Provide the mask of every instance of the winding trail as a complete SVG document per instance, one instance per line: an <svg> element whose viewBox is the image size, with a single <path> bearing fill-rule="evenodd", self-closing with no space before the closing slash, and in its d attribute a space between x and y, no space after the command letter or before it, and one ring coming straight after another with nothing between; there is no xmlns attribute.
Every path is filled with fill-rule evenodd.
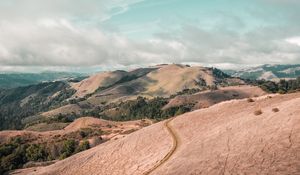
<svg viewBox="0 0 300 175"><path fill-rule="evenodd" d="M173 127L170 124L170 122L174 119L175 119L175 117L173 118L168 120L164 123L164 125L168 131L172 138L173 142L172 148L170 150L165 156L163 159L158 162L155 166L143 173L143 175L149 175L161 166L167 161L168 161L171 156L173 155L177 148L179 144L179 138Z"/></svg>

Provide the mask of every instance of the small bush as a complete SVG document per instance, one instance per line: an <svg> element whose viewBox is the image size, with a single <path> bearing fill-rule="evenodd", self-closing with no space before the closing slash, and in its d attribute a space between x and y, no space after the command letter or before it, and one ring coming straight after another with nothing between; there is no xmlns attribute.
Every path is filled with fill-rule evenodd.
<svg viewBox="0 0 300 175"><path fill-rule="evenodd" d="M84 140L84 141L80 143L78 147L76 148L76 152L80 152L86 150L90 148L90 145L88 140Z"/></svg>
<svg viewBox="0 0 300 175"><path fill-rule="evenodd" d="M255 101L251 98L249 98L246 100L250 103L254 102Z"/></svg>
<svg viewBox="0 0 300 175"><path fill-rule="evenodd" d="M273 108L272 111L275 112L279 112L279 109L277 108Z"/></svg>
<svg viewBox="0 0 300 175"><path fill-rule="evenodd" d="M262 114L263 113L262 110L256 110L254 113L254 115L258 115L257 116Z"/></svg>
<svg viewBox="0 0 300 175"><path fill-rule="evenodd" d="M75 140L71 139L72 140L68 140L64 141L62 150L60 159L63 159L70 156L74 153L76 148L76 144Z"/></svg>

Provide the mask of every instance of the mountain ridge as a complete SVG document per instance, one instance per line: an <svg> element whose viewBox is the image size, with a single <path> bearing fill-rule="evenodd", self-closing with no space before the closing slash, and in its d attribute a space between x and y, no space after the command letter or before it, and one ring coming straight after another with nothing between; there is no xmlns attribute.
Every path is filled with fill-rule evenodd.
<svg viewBox="0 0 300 175"><path fill-rule="evenodd" d="M267 64L255 67L254 67L238 70L225 70L223 71L234 77L240 77L240 78L256 80L262 79L269 80L278 81L281 79L294 79L300 76L300 64Z"/></svg>

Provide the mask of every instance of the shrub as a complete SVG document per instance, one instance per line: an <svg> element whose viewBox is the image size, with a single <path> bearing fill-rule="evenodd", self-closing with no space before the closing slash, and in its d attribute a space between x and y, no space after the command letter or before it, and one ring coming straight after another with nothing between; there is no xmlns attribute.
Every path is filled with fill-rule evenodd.
<svg viewBox="0 0 300 175"><path fill-rule="evenodd" d="M251 98L248 98L247 101L251 103L255 101Z"/></svg>
<svg viewBox="0 0 300 175"><path fill-rule="evenodd" d="M80 152L86 150L90 148L89 141L88 140L84 140L84 141L80 143L76 150L76 152Z"/></svg>
<svg viewBox="0 0 300 175"><path fill-rule="evenodd" d="M79 134L81 138L84 138L92 136L94 133L94 131L90 128L82 128L81 130L80 128Z"/></svg>
<svg viewBox="0 0 300 175"><path fill-rule="evenodd" d="M17 168L21 168L24 163L26 163L26 157L25 155L26 145L17 145L17 148L10 154L4 157L1 157L0 174L1 174L9 170L12 170Z"/></svg>
<svg viewBox="0 0 300 175"><path fill-rule="evenodd" d="M262 110L256 110L254 113L254 115L261 115L263 113Z"/></svg>
<svg viewBox="0 0 300 175"><path fill-rule="evenodd" d="M37 144L33 144L29 146L26 150L26 156L27 160L32 161L40 161L47 160L48 155L46 151L45 147L42 146Z"/></svg>
<svg viewBox="0 0 300 175"><path fill-rule="evenodd" d="M75 140L71 139L72 140L68 140L64 141L62 150L61 154L62 154L60 158L63 159L70 156L74 153L76 148L76 144Z"/></svg>
<svg viewBox="0 0 300 175"><path fill-rule="evenodd" d="M281 89L277 92L280 94L285 94L287 92Z"/></svg>
<svg viewBox="0 0 300 175"><path fill-rule="evenodd" d="M279 112L279 109L277 108L273 108L272 111L275 112Z"/></svg>

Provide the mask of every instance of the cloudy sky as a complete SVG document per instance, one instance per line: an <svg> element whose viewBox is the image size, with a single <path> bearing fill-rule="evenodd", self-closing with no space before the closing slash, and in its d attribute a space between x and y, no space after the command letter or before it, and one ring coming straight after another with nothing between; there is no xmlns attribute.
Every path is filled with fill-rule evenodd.
<svg viewBox="0 0 300 175"><path fill-rule="evenodd" d="M125 68L162 63L195 63L223 68L237 68L262 64L289 64L300 63L300 0L295 0L0 0L0 71L72 70L84 70Z"/></svg>

